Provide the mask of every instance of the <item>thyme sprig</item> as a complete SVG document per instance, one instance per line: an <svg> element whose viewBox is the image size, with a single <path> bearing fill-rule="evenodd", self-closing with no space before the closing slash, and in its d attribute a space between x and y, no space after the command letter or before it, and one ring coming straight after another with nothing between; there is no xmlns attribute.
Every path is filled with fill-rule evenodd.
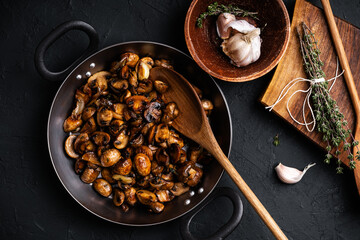
<svg viewBox="0 0 360 240"><path fill-rule="evenodd" d="M205 20L207 16L216 16L222 13L229 13L233 14L237 16L245 17L249 16L255 19L259 19L255 16L259 13L255 12L250 12L235 6L231 5L231 4L226 6L226 5L221 4L219 5L216 1L208 6L207 11L200 14L196 21L196 23L197 27L202 28L203 24L203 20Z"/></svg>
<svg viewBox="0 0 360 240"><path fill-rule="evenodd" d="M317 125L316 130L322 134L322 140L327 143L327 153L324 162L329 164L332 158L331 149L336 149L335 154L337 162L336 173L343 173L343 168L339 156L343 151L347 152L347 156L349 160L349 165L350 169L355 169L355 160L360 160L360 152L358 146L359 142L354 139L352 132L347 126L347 122L344 118L344 115L341 113L336 101L332 98L328 89L328 81L323 82L317 82L312 84L311 101L315 117L316 125ZM320 51L313 33L305 23L301 23L300 31L297 27L298 36L299 34L300 45L305 71L310 79L314 79L325 78L325 74L322 69L323 63L320 58ZM357 148L357 154L354 156L351 151L352 146ZM351 142L348 142L349 135L351 138ZM303 34L300 34L301 29ZM339 146L343 143L342 147Z"/></svg>

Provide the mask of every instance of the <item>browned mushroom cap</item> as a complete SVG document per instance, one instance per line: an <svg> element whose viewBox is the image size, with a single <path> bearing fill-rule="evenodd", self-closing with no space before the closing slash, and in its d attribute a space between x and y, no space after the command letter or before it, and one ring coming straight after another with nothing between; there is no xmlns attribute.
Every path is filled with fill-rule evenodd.
<svg viewBox="0 0 360 240"><path fill-rule="evenodd" d="M95 121L93 117L90 118L90 119L86 121L86 122L83 126L80 131L82 133L86 133L90 134L94 132L95 130L96 132L96 126L97 128Z"/></svg>
<svg viewBox="0 0 360 240"><path fill-rule="evenodd" d="M89 183L88 184L93 182L98 176L100 172L100 169L96 169L88 167L86 167L81 176L81 180L85 183Z"/></svg>
<svg viewBox="0 0 360 240"><path fill-rule="evenodd" d="M155 101L150 103L149 103L145 111L144 112L144 118L149 122L155 122L160 119L160 118L162 114L161 108L161 104L159 102Z"/></svg>
<svg viewBox="0 0 360 240"><path fill-rule="evenodd" d="M131 86L136 87L138 86L138 83L136 71L131 71L129 75L128 81Z"/></svg>
<svg viewBox="0 0 360 240"><path fill-rule="evenodd" d="M136 192L137 200L138 198L139 202L145 205L149 205L150 203L158 201L157 200L157 198L155 194L154 193L147 190L145 190L141 189Z"/></svg>
<svg viewBox="0 0 360 240"><path fill-rule="evenodd" d="M77 153L83 153L85 151L85 147L87 146L83 145L88 141L89 141L89 137L87 133L82 133L78 135L75 140L74 144L74 148Z"/></svg>
<svg viewBox="0 0 360 240"><path fill-rule="evenodd" d="M73 144L75 140L78 137L75 135L71 135L66 139L65 144L65 151L68 155L69 157L73 158L77 158L80 156L75 152Z"/></svg>
<svg viewBox="0 0 360 240"><path fill-rule="evenodd" d="M125 53L120 56L120 65L121 67L126 65L130 67L135 67L137 63L139 60L139 56L137 54L129 52Z"/></svg>
<svg viewBox="0 0 360 240"><path fill-rule="evenodd" d="M122 149L126 147L129 141L129 137L127 133L126 129L122 129L119 134L114 141L114 147L118 149Z"/></svg>
<svg viewBox="0 0 360 240"><path fill-rule="evenodd" d="M188 186L193 187L197 185L200 182L203 172L199 167L195 166L193 162L189 162L183 166L179 169L178 170L178 177L179 181L186 183Z"/></svg>
<svg viewBox="0 0 360 240"><path fill-rule="evenodd" d="M110 184L104 179L100 178L99 178L95 180L93 185L95 190L101 195L105 197L109 197L112 192L112 188Z"/></svg>
<svg viewBox="0 0 360 240"><path fill-rule="evenodd" d="M115 174L111 177L114 179L118 181L122 184L124 184L121 186L131 186L135 184L136 182L134 177L121 175L117 174ZM120 185L119 186L120 188Z"/></svg>
<svg viewBox="0 0 360 240"><path fill-rule="evenodd" d="M160 148L156 151L155 158L156 156L156 160L159 164L160 165L164 166L168 166L170 162L170 158L166 150L167 149L161 148Z"/></svg>
<svg viewBox="0 0 360 240"><path fill-rule="evenodd" d="M82 160L80 158L76 160L74 168L76 174L78 174L82 173L86 166L87 166L86 162Z"/></svg>
<svg viewBox="0 0 360 240"><path fill-rule="evenodd" d="M176 104L177 103L171 102L167 104L163 112L164 112L162 119L163 124L164 123L168 123L170 124L172 120L173 120L178 116L179 112L178 108Z"/></svg>
<svg viewBox="0 0 360 240"><path fill-rule="evenodd" d="M170 61L166 59L157 59L159 60L155 60L155 66L165 67L166 68L173 69L173 66L172 66Z"/></svg>
<svg viewBox="0 0 360 240"><path fill-rule="evenodd" d="M108 133L99 131L97 131L92 134L92 139L96 145L100 146L104 146L108 144L110 141L110 135Z"/></svg>
<svg viewBox="0 0 360 240"><path fill-rule="evenodd" d="M196 163L198 159L202 153L203 152L203 148L199 145L198 146L190 148L190 150L188 152L189 160L195 163Z"/></svg>
<svg viewBox="0 0 360 240"><path fill-rule="evenodd" d="M157 92L158 91L160 93L165 93L167 90L169 86L168 84L164 82L159 80L155 80L154 82L154 86Z"/></svg>
<svg viewBox="0 0 360 240"><path fill-rule="evenodd" d="M175 196L179 196L183 194L184 193L189 191L190 187L185 185L185 184L181 182L177 182L177 184L176 182L171 190L172 194Z"/></svg>
<svg viewBox="0 0 360 240"><path fill-rule="evenodd" d="M115 184L117 182L112 178L112 174L110 170L108 169L110 168L104 168L101 170L101 174L104 179L111 184Z"/></svg>
<svg viewBox="0 0 360 240"><path fill-rule="evenodd" d="M132 187L127 189L123 192L125 193L125 197L126 201L129 205L134 206L137 201L136 196L136 192L135 188Z"/></svg>
<svg viewBox="0 0 360 240"><path fill-rule="evenodd" d="M164 166L159 165L156 161L152 161L151 164L151 173L155 176L160 176L164 169Z"/></svg>
<svg viewBox="0 0 360 240"><path fill-rule="evenodd" d="M164 207L164 204L163 204L159 202L154 202L149 205L149 206L152 212L153 211L155 213L159 213L163 211Z"/></svg>
<svg viewBox="0 0 360 240"><path fill-rule="evenodd" d="M169 137L170 134L169 129L167 125L162 123L162 124L157 125L156 130L156 131L154 139L157 143L161 143L166 141Z"/></svg>
<svg viewBox="0 0 360 240"><path fill-rule="evenodd" d="M82 115L82 120L85 121L89 120L95 113L96 112L96 108L94 107L86 107L83 112Z"/></svg>
<svg viewBox="0 0 360 240"><path fill-rule="evenodd" d="M113 113L109 107L105 107L105 106L99 109L97 113L97 121L98 125L102 127L106 126L110 126L109 125L113 117Z"/></svg>
<svg viewBox="0 0 360 240"><path fill-rule="evenodd" d="M126 102L126 100L130 97L131 97L132 94L131 93L129 90L128 90L124 91L124 93L119 97L119 101L122 103Z"/></svg>
<svg viewBox="0 0 360 240"><path fill-rule="evenodd" d="M168 190L159 190L155 192L158 200L160 202L168 202L174 199L175 196Z"/></svg>
<svg viewBox="0 0 360 240"><path fill-rule="evenodd" d="M125 199L125 195L124 192L117 188L115 188L114 191L113 202L115 206L119 206L123 204Z"/></svg>
<svg viewBox="0 0 360 240"><path fill-rule="evenodd" d="M147 98L144 96L136 95L138 96L133 96L129 97L126 101L127 106L133 110L136 114L140 114L145 108L148 102L149 102Z"/></svg>
<svg viewBox="0 0 360 240"><path fill-rule="evenodd" d="M75 117L72 116L74 115L71 115L64 121L63 128L65 132L68 132L75 131L82 125L82 121L81 116Z"/></svg>
<svg viewBox="0 0 360 240"><path fill-rule="evenodd" d="M121 156L120 152L116 149L110 149L108 150L107 150L102 154L100 159L101 163L102 166L107 167L113 166L115 164L120 160Z"/></svg>
<svg viewBox="0 0 360 240"><path fill-rule="evenodd" d="M113 120L110 124L109 128L109 132L112 136L116 136L120 134L121 130L122 130L127 127L126 126L125 122L121 120Z"/></svg>
<svg viewBox="0 0 360 240"><path fill-rule="evenodd" d="M140 94L150 93L153 89L153 82L150 80L144 80L138 84L137 93Z"/></svg>
<svg viewBox="0 0 360 240"><path fill-rule="evenodd" d="M128 89L129 84L127 80L123 79L114 79L112 80L111 80L110 84L111 88L114 92L119 93L120 91L124 91L124 90Z"/></svg>
<svg viewBox="0 0 360 240"><path fill-rule="evenodd" d="M114 174L115 173L121 175L127 175L131 172L132 166L132 160L129 158L125 158L127 159L122 158L114 165L112 170Z"/></svg>
<svg viewBox="0 0 360 240"><path fill-rule="evenodd" d="M175 144L179 145L181 149L183 146L184 148L184 140L174 131L170 131L170 133L169 137L167 141L168 145Z"/></svg>
<svg viewBox="0 0 360 240"><path fill-rule="evenodd" d="M142 153L148 156L151 162L153 159L153 154L151 150L148 146L143 145L139 147L136 150L136 154L141 153Z"/></svg>
<svg viewBox="0 0 360 240"><path fill-rule="evenodd" d="M214 107L211 101L206 99L202 99L201 102L203 109L204 109L207 116L210 115L210 114Z"/></svg>
<svg viewBox="0 0 360 240"><path fill-rule="evenodd" d="M101 71L94 74L90 77L89 78L87 83L90 88L97 88L97 91L100 92L105 91L107 88L107 79L111 77L111 75L109 72L105 71Z"/></svg>
<svg viewBox="0 0 360 240"><path fill-rule="evenodd" d="M100 166L101 164L97 156L94 152L88 152L84 154L81 159L88 162L95 164Z"/></svg>
<svg viewBox="0 0 360 240"><path fill-rule="evenodd" d="M146 175L150 174L151 168L151 162L148 156L142 153L138 153L134 158L134 161L137 172L142 176L146 176Z"/></svg>
<svg viewBox="0 0 360 240"><path fill-rule="evenodd" d="M112 105L113 111L113 118L123 120L124 118L124 111L127 106L125 105L127 104L118 103L116 103Z"/></svg>

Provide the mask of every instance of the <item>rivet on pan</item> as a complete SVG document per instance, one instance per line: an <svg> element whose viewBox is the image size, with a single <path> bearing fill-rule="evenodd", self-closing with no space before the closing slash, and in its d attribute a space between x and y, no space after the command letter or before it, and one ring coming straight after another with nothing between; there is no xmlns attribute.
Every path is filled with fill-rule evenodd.
<svg viewBox="0 0 360 240"><path fill-rule="evenodd" d="M90 68L94 68L95 67L95 63L91 63L90 66Z"/></svg>
<svg viewBox="0 0 360 240"><path fill-rule="evenodd" d="M190 191L189 194L190 198L191 197L195 195L195 192L194 191Z"/></svg>
<svg viewBox="0 0 360 240"><path fill-rule="evenodd" d="M80 74L76 76L76 79L81 80L82 76Z"/></svg>
<svg viewBox="0 0 360 240"><path fill-rule="evenodd" d="M90 77L91 75L91 73L89 72L87 72L85 73L86 77Z"/></svg>
<svg viewBox="0 0 360 240"><path fill-rule="evenodd" d="M198 193L200 194L204 191L204 187L203 189L202 187L198 189Z"/></svg>
<svg viewBox="0 0 360 240"><path fill-rule="evenodd" d="M186 199L184 203L186 204L184 205L189 205L191 201L189 200L191 199Z"/></svg>

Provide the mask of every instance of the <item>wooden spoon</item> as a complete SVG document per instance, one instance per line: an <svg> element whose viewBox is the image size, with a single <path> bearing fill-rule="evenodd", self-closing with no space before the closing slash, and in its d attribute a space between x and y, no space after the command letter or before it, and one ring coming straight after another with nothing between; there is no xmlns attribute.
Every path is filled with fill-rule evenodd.
<svg viewBox="0 0 360 240"><path fill-rule="evenodd" d="M329 0L321 0L330 30L335 47L342 68L345 70L344 75L345 80L350 94L355 112L356 117L355 128L355 132L354 136L355 140L360 141L360 102L356 87L347 58L338 29L336 25L333 13L330 4ZM360 194L360 163L358 160L355 167L354 172L355 179L359 194ZM357 149L355 146L353 149L353 156L355 157L357 154Z"/></svg>
<svg viewBox="0 0 360 240"><path fill-rule="evenodd" d="M181 133L187 137L198 143L212 154L227 172L238 187L273 234L278 239L288 239L256 196L242 178L223 152L216 140L201 104L199 97L191 85L183 76L172 70L160 67L154 67L150 73L150 78L153 80L160 80L169 84L169 88L163 95L165 102L174 102L177 104L180 111L178 116L173 122L172 126Z"/></svg>

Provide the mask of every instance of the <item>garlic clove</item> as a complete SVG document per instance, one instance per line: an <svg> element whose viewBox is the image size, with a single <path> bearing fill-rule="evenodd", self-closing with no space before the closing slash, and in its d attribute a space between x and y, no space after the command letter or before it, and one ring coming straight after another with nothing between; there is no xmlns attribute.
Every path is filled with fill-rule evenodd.
<svg viewBox="0 0 360 240"><path fill-rule="evenodd" d="M235 20L237 21L232 21L225 25L224 30L225 31L229 31L232 29L236 30L236 31L241 33L246 34L252 31L257 28L255 26L249 23L245 20Z"/></svg>
<svg viewBox="0 0 360 240"><path fill-rule="evenodd" d="M316 165L316 163L310 164L305 167L303 171L301 171L295 168L289 167L286 166L280 163L279 163L275 169L280 180L285 183L290 184L294 184L300 181L308 169Z"/></svg>
<svg viewBox="0 0 360 240"><path fill-rule="evenodd" d="M233 21L237 20L236 19L235 15L228 13L224 13L220 14L216 22L216 25L218 36L223 39L227 39L229 38L232 30L227 27L226 26Z"/></svg>

